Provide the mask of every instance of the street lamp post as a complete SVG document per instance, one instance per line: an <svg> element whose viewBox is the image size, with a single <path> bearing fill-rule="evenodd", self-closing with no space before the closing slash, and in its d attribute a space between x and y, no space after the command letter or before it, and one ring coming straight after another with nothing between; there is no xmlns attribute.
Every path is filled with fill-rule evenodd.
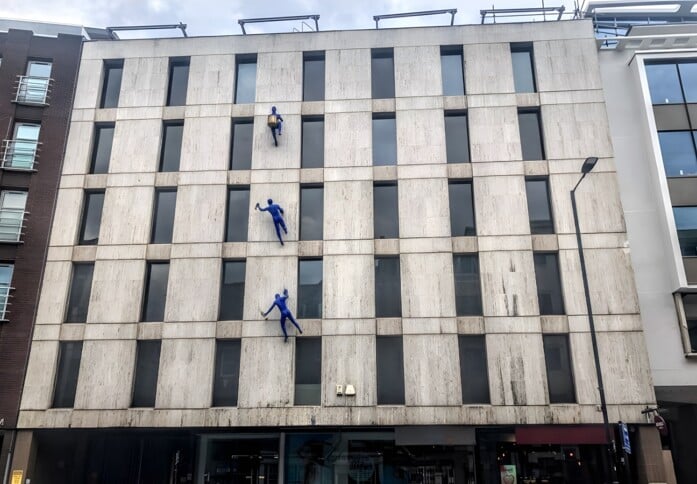
<svg viewBox="0 0 697 484"><path fill-rule="evenodd" d="M586 303L588 311L589 324L599 392L601 409L605 433L608 465L609 477L613 483L617 482L617 477L615 465L615 448L611 428L609 422L599 355L596 332L594 322L590 295L578 216L575 192L578 187L585 177L594 167L598 161L598 157L589 157L585 159L581 169L582 176L574 187L570 192L580 264Z"/></svg>

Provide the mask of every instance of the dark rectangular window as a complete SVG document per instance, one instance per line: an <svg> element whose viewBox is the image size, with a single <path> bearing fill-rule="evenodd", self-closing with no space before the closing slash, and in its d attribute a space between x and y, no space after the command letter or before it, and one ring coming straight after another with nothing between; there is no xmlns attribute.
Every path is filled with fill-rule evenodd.
<svg viewBox="0 0 697 484"><path fill-rule="evenodd" d="M133 395L131 407L154 407L155 405L161 347L161 340L139 340L137 343L137 350L135 376Z"/></svg>
<svg viewBox="0 0 697 484"><path fill-rule="evenodd" d="M175 188L155 189L155 197L154 212L151 239L151 243L156 244L172 243L173 228L176 204L176 198L177 192Z"/></svg>
<svg viewBox="0 0 697 484"><path fill-rule="evenodd" d="M82 263L78 264L73 264L73 270L67 311L65 321L67 323L82 323L86 322L91 291L94 263Z"/></svg>
<svg viewBox="0 0 697 484"><path fill-rule="evenodd" d="M236 55L236 72L235 103L241 104L244 103L255 103L257 57L254 53L250 55Z"/></svg>
<svg viewBox="0 0 697 484"><path fill-rule="evenodd" d="M169 67L169 81L167 101L167 106L182 106L186 104L186 100L189 74L189 58L180 58L178 59L171 59Z"/></svg>
<svg viewBox="0 0 697 484"><path fill-rule="evenodd" d="M160 322L164 320L168 282L169 266L169 262L148 262L147 267L144 296L142 311L141 321L150 322Z"/></svg>
<svg viewBox="0 0 697 484"><path fill-rule="evenodd" d="M569 347L569 341L567 335L543 335L544 350L550 403L575 403L576 401Z"/></svg>
<svg viewBox="0 0 697 484"><path fill-rule="evenodd" d="M535 272L538 296L540 315L553 315L564 314L564 308L562 290L558 261L558 257L556 253L535 253L534 258Z"/></svg>
<svg viewBox="0 0 697 484"><path fill-rule="evenodd" d="M90 172L92 174L100 174L108 172L115 127L114 123L107 123L105 124L96 124L95 126L92 150Z"/></svg>
<svg viewBox="0 0 697 484"><path fill-rule="evenodd" d="M229 189L228 194L227 216L226 235L225 242L246 242L248 235L249 204L250 196L249 186L234 186Z"/></svg>
<svg viewBox="0 0 697 484"><path fill-rule="evenodd" d="M371 73L372 99L391 98L395 98L394 64L392 47L383 49L372 49L371 54Z"/></svg>
<svg viewBox="0 0 697 484"><path fill-rule="evenodd" d="M446 157L447 163L462 163L470 161L469 152L468 129L467 115L463 112L445 112L445 119Z"/></svg>
<svg viewBox="0 0 697 484"><path fill-rule="evenodd" d="M526 186L527 202L530 224L530 229L532 234L550 234L554 233L554 225L552 217L551 204L547 179L526 179Z"/></svg>
<svg viewBox="0 0 697 484"><path fill-rule="evenodd" d="M253 146L253 119L237 119L233 121L232 129L231 150L231 170L247 170L251 169Z"/></svg>
<svg viewBox="0 0 697 484"><path fill-rule="evenodd" d="M323 295L322 291L323 281L323 266L322 259L300 259L298 269L298 295L297 314L298 318L305 318L320 319L322 316L322 311Z"/></svg>
<svg viewBox="0 0 697 484"><path fill-rule="evenodd" d="M518 110L518 116L521 144L521 148L523 160L541 160L545 158L543 145L542 130L539 111L535 110Z"/></svg>
<svg viewBox="0 0 697 484"><path fill-rule="evenodd" d="M375 257L375 303L376 317L380 318L387 317L401 317L402 313L401 302L401 288L400 261L399 257Z"/></svg>
<svg viewBox="0 0 697 484"><path fill-rule="evenodd" d="M323 52L303 52L303 101L320 101L325 99L325 53Z"/></svg>
<svg viewBox="0 0 697 484"><path fill-rule="evenodd" d="M213 398L212 406L217 407L227 406L232 407L237 405L238 394L241 342L238 338L231 340L220 340L216 341L216 353Z"/></svg>
<svg viewBox="0 0 697 484"><path fill-rule="evenodd" d="M515 91L518 93L525 93L536 92L536 85L534 71L533 45L524 43L526 44L511 44L511 51Z"/></svg>
<svg viewBox="0 0 697 484"><path fill-rule="evenodd" d="M322 168L324 165L324 117L303 117L302 124L302 139L301 162L301 168Z"/></svg>
<svg viewBox="0 0 697 484"><path fill-rule="evenodd" d="M697 294L682 294L682 301L687 327L689 342L690 352L697 353Z"/></svg>
<svg viewBox="0 0 697 484"><path fill-rule="evenodd" d="M682 207L673 207L673 211L674 215L678 238L682 256L697 256L697 206L686 206Z"/></svg>
<svg viewBox="0 0 697 484"><path fill-rule="evenodd" d="M462 396L462 404L486 404L490 403L490 398L488 378L488 370L486 350L485 336L481 335L458 335L459 345L460 369Z"/></svg>
<svg viewBox="0 0 697 484"><path fill-rule="evenodd" d="M373 187L374 238L378 239L389 238L399 238L398 192L398 188L396 183L376 183Z"/></svg>
<svg viewBox="0 0 697 484"><path fill-rule="evenodd" d="M401 405L405 404L404 387L403 343L402 336L376 336L376 358L377 380L377 401L378 405Z"/></svg>
<svg viewBox="0 0 697 484"><path fill-rule="evenodd" d="M64 341L59 344L58 366L56 376L52 408L73 408L79 372L83 341Z"/></svg>
<svg viewBox="0 0 697 484"><path fill-rule="evenodd" d="M476 229L472 189L472 182L468 181L452 181L448 183L451 230L452 237L465 236L476 236Z"/></svg>
<svg viewBox="0 0 697 484"><path fill-rule="evenodd" d="M220 292L219 319L224 321L231 320L243 320L246 267L246 261L241 261L224 261L222 267L222 279Z"/></svg>
<svg viewBox="0 0 697 484"><path fill-rule="evenodd" d="M695 152L696 136L697 132L693 131L664 131L658 133L659 141L665 172L667 177L673 177L697 175L697 157Z"/></svg>
<svg viewBox="0 0 697 484"><path fill-rule="evenodd" d="M323 188L320 186L303 186L300 192L300 240L322 240L323 232Z"/></svg>
<svg viewBox="0 0 697 484"><path fill-rule="evenodd" d="M166 121L163 125L159 170L161 172L175 172L179 170L184 122L180 121Z"/></svg>
<svg viewBox="0 0 697 484"><path fill-rule="evenodd" d="M321 380L322 350L321 337L304 337L295 339L295 388L294 405L320 405L321 399Z"/></svg>
<svg viewBox="0 0 697 484"><path fill-rule="evenodd" d="M478 254L453 254L453 265L455 286L456 312L457 316L461 316L482 315L482 306Z"/></svg>
<svg viewBox="0 0 697 484"><path fill-rule="evenodd" d="M79 245L96 245L98 242L105 191L100 191L86 191L85 194L79 240Z"/></svg>
<svg viewBox="0 0 697 484"><path fill-rule="evenodd" d="M463 64L463 53L462 46L442 46L440 49L441 67L443 96L459 96L465 94Z"/></svg>
<svg viewBox="0 0 697 484"><path fill-rule="evenodd" d="M373 114L372 125L372 145L373 165L378 166L397 165L396 131L396 124L394 114Z"/></svg>
<svg viewBox="0 0 697 484"><path fill-rule="evenodd" d="M104 61L103 74L103 81L99 108L114 108L118 106L123 69L123 60L110 60Z"/></svg>

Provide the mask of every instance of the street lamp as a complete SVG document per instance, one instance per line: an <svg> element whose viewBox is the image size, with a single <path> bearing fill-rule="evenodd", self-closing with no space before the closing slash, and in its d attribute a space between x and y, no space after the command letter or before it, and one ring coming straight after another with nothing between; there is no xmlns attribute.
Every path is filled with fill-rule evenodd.
<svg viewBox="0 0 697 484"><path fill-rule="evenodd" d="M605 433L607 453L606 457L609 465L609 476L612 482L617 482L617 478L615 464L615 450L613 437L609 422L599 355L596 332L594 323L593 314L584 256L576 202L575 191L588 173L592 170L598 161L598 157L589 157L585 159L581 168L582 176L574 187L570 192L580 264L586 303L588 311L589 324L597 378L601 409Z"/></svg>

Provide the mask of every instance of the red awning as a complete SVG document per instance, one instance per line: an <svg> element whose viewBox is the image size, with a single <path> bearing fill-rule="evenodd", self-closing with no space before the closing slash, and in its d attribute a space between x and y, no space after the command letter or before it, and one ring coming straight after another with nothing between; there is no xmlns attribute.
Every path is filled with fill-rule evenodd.
<svg viewBox="0 0 697 484"><path fill-rule="evenodd" d="M531 425L529 426L518 426L515 431L517 444L530 444L534 445L547 444L576 445L587 444L606 444L604 425Z"/></svg>

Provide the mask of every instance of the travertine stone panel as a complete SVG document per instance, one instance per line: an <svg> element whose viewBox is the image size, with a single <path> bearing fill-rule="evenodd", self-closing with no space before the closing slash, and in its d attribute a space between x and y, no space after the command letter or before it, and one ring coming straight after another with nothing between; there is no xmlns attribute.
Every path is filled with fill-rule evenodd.
<svg viewBox="0 0 697 484"><path fill-rule="evenodd" d="M47 409L51 407L56 369L58 357L59 345L58 341L33 341L27 367L25 380L22 393L21 410L32 409Z"/></svg>
<svg viewBox="0 0 697 484"><path fill-rule="evenodd" d="M404 354L405 394L406 404L414 406L428 406L457 405L461 404L461 388L458 344L457 335L434 334L432 335L407 335L403 336Z"/></svg>
<svg viewBox="0 0 697 484"><path fill-rule="evenodd" d="M639 332L598 333L598 343L607 404L651 403L655 401L652 385L651 369L645 344L644 336Z"/></svg>
<svg viewBox="0 0 697 484"><path fill-rule="evenodd" d="M496 405L543 405L548 403L546 372L542 339L540 334L492 334L486 336L488 365L491 395L491 404Z"/></svg>
<svg viewBox="0 0 697 484"><path fill-rule="evenodd" d="M187 105L206 104L224 104L233 102L233 96L235 65L234 55L216 55L194 56L190 58L189 76L187 88Z"/></svg>
<svg viewBox="0 0 697 484"><path fill-rule="evenodd" d="M430 253L426 254L401 254L400 261L403 317L455 317L455 300L453 278L452 257L451 253Z"/></svg>
<svg viewBox="0 0 697 484"><path fill-rule="evenodd" d="M372 183L368 181L347 181L343 182L332 182L324 184L324 206L332 209L324 211L324 232L323 236L325 240L369 239L373 239L373 226Z"/></svg>
<svg viewBox="0 0 697 484"><path fill-rule="evenodd" d="M540 41L534 43L534 59L538 91L565 91L578 90L601 89L601 79L599 70L597 49L594 38L583 39Z"/></svg>
<svg viewBox="0 0 697 484"><path fill-rule="evenodd" d="M323 296L324 318L328 319L337 318L371 318L375 316L374 279L374 257L370 255L336 255L323 257Z"/></svg>
<svg viewBox="0 0 697 484"><path fill-rule="evenodd" d="M516 107L505 107L475 108L468 109L469 138L470 142L470 156L472 162L489 161L500 161L521 160L522 156Z"/></svg>
<svg viewBox="0 0 697 484"><path fill-rule="evenodd" d="M36 324L61 324L64 318L71 275L71 263L66 261L64 262L47 262L45 266L41 295L39 301L36 318Z"/></svg>
<svg viewBox="0 0 697 484"><path fill-rule="evenodd" d="M297 259L293 257L248 257L246 261L245 294L243 315L245 320L261 320L260 311L266 311L273 302L275 293L281 294L284 288L288 289L290 298L286 301L289 308L295 315L297 300ZM274 309L269 316L269 320L279 319L278 309ZM288 321L289 326L293 325Z"/></svg>
<svg viewBox="0 0 697 484"><path fill-rule="evenodd" d="M345 50L327 50L325 56L325 74L326 78L325 95L325 100L343 100L371 98L371 54L370 49L347 49Z"/></svg>
<svg viewBox="0 0 697 484"><path fill-rule="evenodd" d="M88 323L116 323L137 322L139 318L141 305L141 297L143 293L143 282L145 274L145 263L141 260L99 260L95 264L89 308Z"/></svg>
<svg viewBox="0 0 697 484"><path fill-rule="evenodd" d="M103 62L101 59L95 60L81 59L80 64L74 99L73 109L89 109L96 108L98 104L102 84Z"/></svg>
<svg viewBox="0 0 697 484"><path fill-rule="evenodd" d="M163 106L166 101L169 67L169 61L167 57L150 58L146 57L138 58L125 58L119 101L119 108L128 107Z"/></svg>
<svg viewBox="0 0 697 484"><path fill-rule="evenodd" d="M115 187L106 189L101 222L99 243L103 245L116 244L146 244L149 240L153 201L153 187Z"/></svg>
<svg viewBox="0 0 697 484"><path fill-rule="evenodd" d="M628 249L588 249L584 251L591 294L591 302L594 314L628 314L639 313L639 306L630 254Z"/></svg>
<svg viewBox="0 0 697 484"><path fill-rule="evenodd" d="M400 179L398 187L399 209L399 225L400 237L406 238L419 237L450 237L450 219L447 179Z"/></svg>
<svg viewBox="0 0 697 484"><path fill-rule="evenodd" d="M239 382L238 403L238 408L258 408L292 406L294 385L293 371L294 353L295 343L284 343L283 337L262 337L258 338L242 338Z"/></svg>
<svg viewBox="0 0 697 484"><path fill-rule="evenodd" d="M84 341L74 407L78 409L121 409L130 407L134 374L136 340L109 340L105 341Z"/></svg>
<svg viewBox="0 0 697 484"><path fill-rule="evenodd" d="M174 243L222 242L224 237L227 190L227 185L188 185L178 187L173 238Z"/></svg>
<svg viewBox="0 0 697 484"><path fill-rule="evenodd" d="M375 336L370 335L359 335L355 336L323 336L322 341L322 405L327 406L375 406L377 401L376 384ZM356 395L350 399L344 396L336 396L336 384L353 384L356 390Z"/></svg>
<svg viewBox="0 0 697 484"><path fill-rule="evenodd" d="M302 101L303 64L302 51L289 52L260 53L257 58L256 102L297 101Z"/></svg>
<svg viewBox="0 0 697 484"><path fill-rule="evenodd" d="M164 339L161 346L160 367L158 377L158 385L156 397L156 407L180 409L191 408L205 408L211 406L212 387L214 370L215 344L215 339ZM185 385L186 391L182 390Z"/></svg>
<svg viewBox="0 0 697 484"><path fill-rule="evenodd" d="M170 266L165 314L165 321L216 321L218 313L219 292L221 273L221 260L216 258L205 259L175 259L170 262Z"/></svg>
<svg viewBox="0 0 697 484"><path fill-rule="evenodd" d="M464 69L466 90L468 94L514 93L514 85L510 45L506 43L491 43L489 44L472 44L463 46L463 53L465 65Z"/></svg>
<svg viewBox="0 0 697 484"><path fill-rule="evenodd" d="M354 113L329 113L325 115L325 146L324 164L326 168L335 167L372 166L372 120L370 112L356 112Z"/></svg>
<svg viewBox="0 0 697 484"><path fill-rule="evenodd" d="M267 116L256 116L254 123L252 165L253 170L264 169L275 169L300 168L301 130L301 116L284 114L280 107L278 108L284 120L281 136L277 136L278 146L274 145L273 138L267 123Z"/></svg>
<svg viewBox="0 0 697 484"><path fill-rule="evenodd" d="M505 252L480 252L480 273L482 288L483 312L484 316L520 316L535 315L539 313L532 251L507 251Z"/></svg>
<svg viewBox="0 0 697 484"><path fill-rule="evenodd" d="M250 190L250 213L248 231L248 242L255 242L262 241L269 242L278 242L271 215L266 212L257 211L253 208L257 202L261 207L265 207L269 198L284 209L284 218L289 234L282 233L284 240L298 240L299 197L299 188L297 184L287 183L278 183L276 184L252 184Z"/></svg>
<svg viewBox="0 0 697 484"><path fill-rule="evenodd" d="M613 153L605 105L601 103L589 103L588 104L544 105L541 109L541 116L545 145L545 151L548 159L560 159L578 158L582 160L588 156L611 157Z"/></svg>
<svg viewBox="0 0 697 484"><path fill-rule="evenodd" d="M596 371L595 367L590 333L570 333L569 338L571 355L572 371L577 398L577 403L598 405L600 403L598 389Z"/></svg>
<svg viewBox="0 0 697 484"><path fill-rule="evenodd" d="M395 97L434 96L442 96L442 85L440 59L440 50L438 46L420 46L416 47L394 47Z"/></svg>
<svg viewBox="0 0 697 484"><path fill-rule="evenodd" d="M79 226L83 196L83 190L77 189L60 189L58 193L50 242L51 246L63 246L72 245L76 243Z"/></svg>
<svg viewBox="0 0 697 484"><path fill-rule="evenodd" d="M477 177L473 183L475 215L477 227L478 236L503 235L530 235L530 230L525 183L525 179L521 176L499 176L497 177Z"/></svg>
<svg viewBox="0 0 697 484"><path fill-rule="evenodd" d="M180 165L180 171L217 170L227 170L229 165L231 126L231 119L227 117L208 117L204 118L189 118L185 120L182 138Z"/></svg>
<svg viewBox="0 0 697 484"><path fill-rule="evenodd" d="M444 118L442 110L412 110L410 111L398 111L396 115L397 137L397 158L399 164L424 164L445 163L446 158Z"/></svg>
<svg viewBox="0 0 697 484"><path fill-rule="evenodd" d="M90 150L93 140L94 124L90 122L72 122L70 126L62 171L63 175L74 174L83 174L88 173L91 153Z"/></svg>
<svg viewBox="0 0 697 484"><path fill-rule="evenodd" d="M156 118L151 120L126 120L116 123L109 167L109 173L148 172L158 171L160 143L162 128L162 122Z"/></svg>

